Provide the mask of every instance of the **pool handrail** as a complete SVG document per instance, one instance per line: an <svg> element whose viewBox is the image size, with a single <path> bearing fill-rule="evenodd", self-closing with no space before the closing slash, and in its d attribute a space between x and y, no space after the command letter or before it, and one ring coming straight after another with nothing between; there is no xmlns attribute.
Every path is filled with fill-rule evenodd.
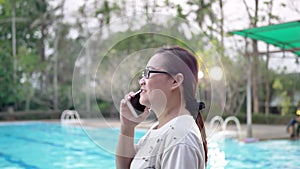
<svg viewBox="0 0 300 169"><path fill-rule="evenodd" d="M214 125L215 122L218 121L220 122L221 127L221 131L217 133L219 133L224 134L228 136L230 136L228 135L234 136L232 132L231 133L231 134L229 133L230 131L227 131L226 128L228 124L229 121L234 121L236 125L237 129L237 132L236 133L239 138L241 134L241 126L239 121L237 117L233 116L228 116L225 120L225 122L221 116L215 116L211 119L210 124L210 129L215 129L213 130L217 129L218 125L216 128Z"/></svg>
<svg viewBox="0 0 300 169"><path fill-rule="evenodd" d="M241 126L239 121L237 117L233 116L230 116L226 118L222 126L222 130L225 131L226 131L226 128L229 121L234 121L236 125L238 134L242 133L241 132Z"/></svg>
<svg viewBox="0 0 300 169"><path fill-rule="evenodd" d="M80 121L80 117L77 111L73 110L64 110L62 113L62 114L60 119L62 124L73 123L79 123Z"/></svg>
<svg viewBox="0 0 300 169"><path fill-rule="evenodd" d="M210 121L210 128L213 128L215 122L218 121L219 121L221 126L223 126L224 121L222 117L220 116L214 116Z"/></svg>

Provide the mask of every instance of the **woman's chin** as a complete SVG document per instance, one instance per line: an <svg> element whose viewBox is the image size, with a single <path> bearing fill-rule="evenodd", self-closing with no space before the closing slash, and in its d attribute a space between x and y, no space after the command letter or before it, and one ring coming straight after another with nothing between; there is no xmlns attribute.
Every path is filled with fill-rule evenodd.
<svg viewBox="0 0 300 169"><path fill-rule="evenodd" d="M139 100L141 105L143 105L147 107L150 107L150 104L147 104L150 102L143 100L139 99L141 100Z"/></svg>

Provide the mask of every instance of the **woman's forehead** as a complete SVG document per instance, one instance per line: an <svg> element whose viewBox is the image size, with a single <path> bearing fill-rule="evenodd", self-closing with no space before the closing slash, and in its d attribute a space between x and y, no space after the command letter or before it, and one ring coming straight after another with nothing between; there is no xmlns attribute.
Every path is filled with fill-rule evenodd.
<svg viewBox="0 0 300 169"><path fill-rule="evenodd" d="M147 64L147 67L152 68L158 68L156 69L162 68L166 68L166 62L168 61L167 57L165 57L161 54L156 54L154 55L153 55L150 59Z"/></svg>

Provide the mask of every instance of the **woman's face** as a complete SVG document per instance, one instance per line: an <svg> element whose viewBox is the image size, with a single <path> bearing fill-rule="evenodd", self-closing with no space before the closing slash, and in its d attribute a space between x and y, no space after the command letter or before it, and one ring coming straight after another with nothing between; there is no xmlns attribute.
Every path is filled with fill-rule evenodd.
<svg viewBox="0 0 300 169"><path fill-rule="evenodd" d="M147 80L144 76L140 81L141 88L142 90L140 99L140 103L150 108L165 108L167 101L167 100L170 95L170 87L174 80L169 74L165 73L150 73L149 77ZM148 62L146 68L147 68L151 71L152 70L158 71L167 72L165 68L164 68L166 64L167 60L163 55L159 54L155 54Z"/></svg>

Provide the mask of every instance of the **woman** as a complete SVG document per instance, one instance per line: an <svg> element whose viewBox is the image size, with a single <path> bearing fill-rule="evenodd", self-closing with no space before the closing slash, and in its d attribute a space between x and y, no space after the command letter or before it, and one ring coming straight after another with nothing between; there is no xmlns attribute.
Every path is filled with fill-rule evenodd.
<svg viewBox="0 0 300 169"><path fill-rule="evenodd" d="M203 118L199 110L199 106L195 98L198 81L198 65L195 56L185 49L178 47L172 47L168 48L161 48L154 54L148 62L142 78L139 83L141 87L140 103L146 106L144 113L135 118L131 113L127 103L133 96L132 92L122 100L120 106L121 129L116 154L116 163L117 169L188 169L201 169L205 168L207 160L207 144ZM137 125L148 117L152 110L157 117L158 122L154 124L136 146L133 142L134 130Z"/></svg>

